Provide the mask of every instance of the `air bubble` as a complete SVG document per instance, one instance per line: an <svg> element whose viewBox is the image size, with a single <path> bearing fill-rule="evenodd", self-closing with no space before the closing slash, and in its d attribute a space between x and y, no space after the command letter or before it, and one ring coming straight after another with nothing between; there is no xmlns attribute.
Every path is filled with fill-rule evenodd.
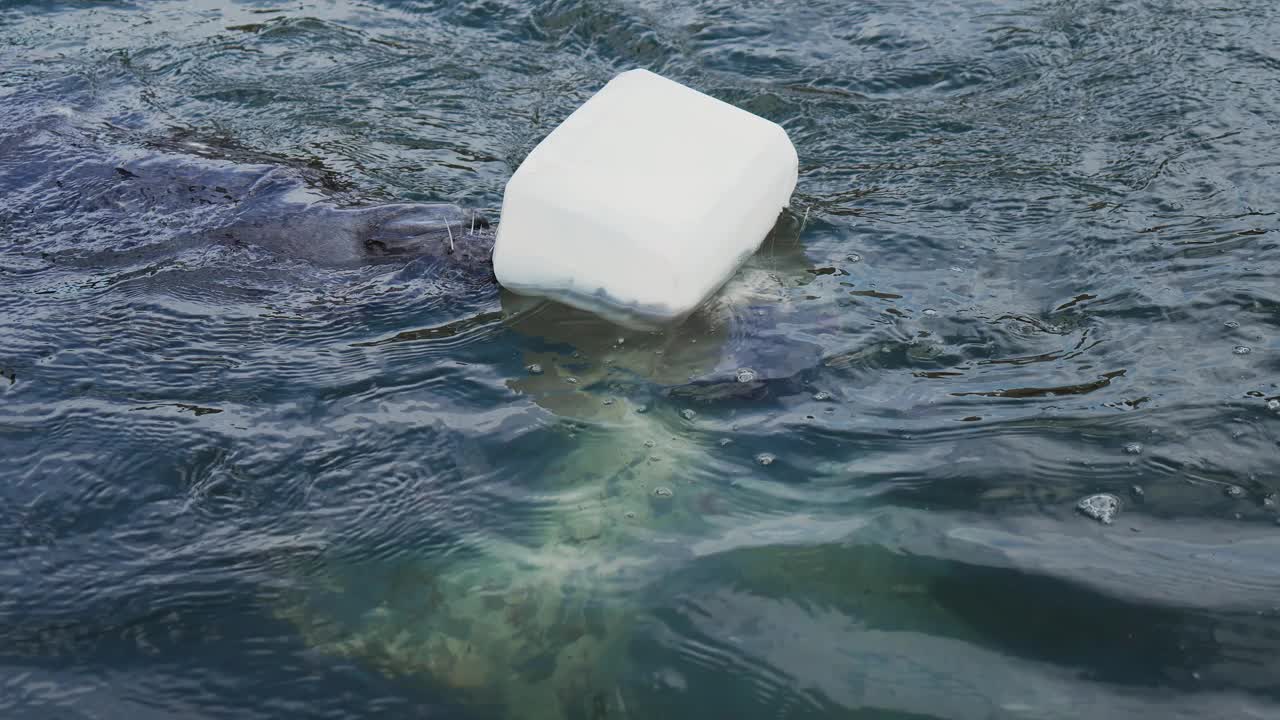
<svg viewBox="0 0 1280 720"><path fill-rule="evenodd" d="M1141 443L1135 442L1125 444L1124 449L1125 453L1133 455L1137 455L1143 453L1143 447Z"/></svg>
<svg viewBox="0 0 1280 720"><path fill-rule="evenodd" d="M848 262L855 263L862 262L863 258L860 254L852 253L847 256L846 259Z"/></svg>
<svg viewBox="0 0 1280 720"><path fill-rule="evenodd" d="M566 382L570 384L578 384L579 380L575 377L566 377Z"/></svg>
<svg viewBox="0 0 1280 720"><path fill-rule="evenodd" d="M1228 498L1237 499L1244 497L1245 493L1245 489L1237 485L1228 485L1223 488L1223 492Z"/></svg>
<svg viewBox="0 0 1280 720"><path fill-rule="evenodd" d="M755 371L749 368L741 368L737 370L735 376L738 383L749 383L755 381L757 377L757 375Z"/></svg>
<svg viewBox="0 0 1280 720"><path fill-rule="evenodd" d="M813 400L820 402L824 402L832 400L832 396L829 392L825 391L818 391L812 396Z"/></svg>
<svg viewBox="0 0 1280 720"><path fill-rule="evenodd" d="M654 496L661 498L669 498L673 496L673 492L670 488L664 487L657 487L653 492Z"/></svg>
<svg viewBox="0 0 1280 720"><path fill-rule="evenodd" d="M933 309L926 309L923 311L923 315L932 317L937 315L937 311Z"/></svg>
<svg viewBox="0 0 1280 720"><path fill-rule="evenodd" d="M1272 399L1267 402L1266 406L1268 410L1275 411L1280 411L1280 399Z"/></svg>
<svg viewBox="0 0 1280 720"><path fill-rule="evenodd" d="M526 367L527 372L534 375L539 375L543 373L543 368L540 364L536 363L532 363Z"/></svg>
<svg viewBox="0 0 1280 720"><path fill-rule="evenodd" d="M1236 321L1232 320L1224 323L1225 327L1231 329L1235 329L1239 327L1240 323Z"/></svg>
<svg viewBox="0 0 1280 720"><path fill-rule="evenodd" d="M656 442L651 439L644 441L644 446L648 448L652 448L656 446Z"/></svg>
<svg viewBox="0 0 1280 720"><path fill-rule="evenodd" d="M1251 348L1247 346L1240 345L1233 348L1233 353L1237 355L1246 355L1251 353Z"/></svg>
<svg viewBox="0 0 1280 720"><path fill-rule="evenodd" d="M760 453L755 458L757 463L763 466L767 466L773 464L777 457L770 453Z"/></svg>
<svg viewBox="0 0 1280 720"><path fill-rule="evenodd" d="M681 410L680 414L685 420L690 421L694 420L697 414L694 410L690 409Z"/></svg>
<svg viewBox="0 0 1280 720"><path fill-rule="evenodd" d="M721 438L718 442L721 447L725 447L731 444L732 440L729 438Z"/></svg>

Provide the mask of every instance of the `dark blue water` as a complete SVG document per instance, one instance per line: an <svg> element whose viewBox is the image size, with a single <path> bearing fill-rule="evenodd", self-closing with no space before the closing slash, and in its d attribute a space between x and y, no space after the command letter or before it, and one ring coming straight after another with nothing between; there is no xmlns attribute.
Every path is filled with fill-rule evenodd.
<svg viewBox="0 0 1280 720"><path fill-rule="evenodd" d="M1265 0L1154 2L500 2L7 2L0 5L0 708L3 718L957 718L1280 718L1280 177L1280 6ZM509 294L430 259L328 267L250 244L193 241L190 230L217 214L207 203L144 195L112 201L115 177L88 171L104 158L180 154L295 167L336 204L448 200L499 218L503 183L539 139L617 71L645 66L785 125L802 159L792 213L719 300L678 329L641 334ZM1113 493L1121 507L1109 525L1075 511L1093 493Z"/></svg>

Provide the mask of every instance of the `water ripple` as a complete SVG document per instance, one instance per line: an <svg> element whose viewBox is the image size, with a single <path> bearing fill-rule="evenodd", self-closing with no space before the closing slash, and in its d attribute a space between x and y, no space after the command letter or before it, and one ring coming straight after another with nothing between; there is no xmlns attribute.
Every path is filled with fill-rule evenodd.
<svg viewBox="0 0 1280 720"><path fill-rule="evenodd" d="M1280 421L1280 262L1275 3L1003 2L980 0L779 3L669 0L272 3L8 3L0 11L0 568L0 708L15 717L369 717L703 717L710 706L729 717L1276 717L1278 425ZM294 167L336 202L453 201L496 216L505 182L533 145L612 74L638 65L662 72L784 125L800 151L800 181L791 211L741 274L683 327L655 334L621 330L575 310L531 303L428 259L329 270L253 248L195 242L182 231L216 222L226 208L211 190L164 209L75 162L96 147L130 158L158 150ZM1116 496L1120 510L1109 526L1078 513L1077 502L1098 492Z"/></svg>

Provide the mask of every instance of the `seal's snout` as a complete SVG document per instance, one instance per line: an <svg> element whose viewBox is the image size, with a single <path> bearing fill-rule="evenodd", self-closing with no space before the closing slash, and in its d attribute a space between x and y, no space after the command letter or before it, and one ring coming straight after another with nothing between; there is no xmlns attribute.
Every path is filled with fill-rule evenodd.
<svg viewBox="0 0 1280 720"><path fill-rule="evenodd" d="M369 223L364 245L373 255L400 255L454 253L463 242L470 243L478 230L489 227L487 220L472 212L451 204L422 204L411 203L381 206L359 211L368 214Z"/></svg>
<svg viewBox="0 0 1280 720"><path fill-rule="evenodd" d="M431 256L448 259L450 265L465 268L469 271L492 274L491 261L494 238L489 221L477 213L451 204L406 203L373 207L357 210L363 230L363 244L368 257L398 257Z"/></svg>

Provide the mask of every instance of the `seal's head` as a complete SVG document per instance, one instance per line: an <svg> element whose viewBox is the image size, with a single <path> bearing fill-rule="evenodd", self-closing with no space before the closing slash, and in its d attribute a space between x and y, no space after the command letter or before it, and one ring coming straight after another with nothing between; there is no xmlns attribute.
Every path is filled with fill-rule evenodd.
<svg viewBox="0 0 1280 720"><path fill-rule="evenodd" d="M450 204L404 203L371 207L357 210L361 220L363 246L370 257L399 257L428 255L448 259L454 264L471 268L491 274L494 236L488 221L478 214Z"/></svg>

